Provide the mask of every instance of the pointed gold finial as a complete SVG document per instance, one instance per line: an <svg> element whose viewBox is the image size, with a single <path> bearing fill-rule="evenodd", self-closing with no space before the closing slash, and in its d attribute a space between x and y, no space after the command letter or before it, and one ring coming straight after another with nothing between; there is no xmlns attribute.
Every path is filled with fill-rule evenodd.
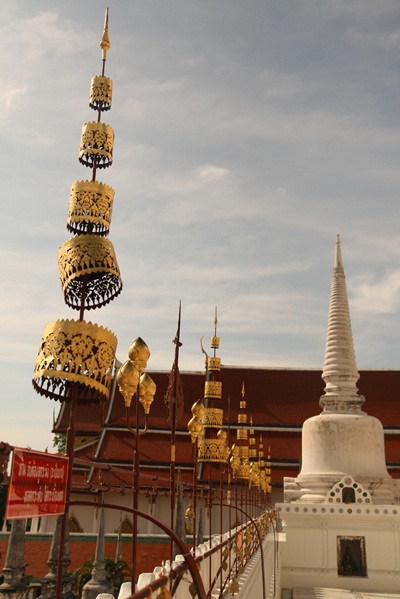
<svg viewBox="0 0 400 599"><path fill-rule="evenodd" d="M109 39L108 30L108 8L107 6L106 10L103 35L101 42L99 44L102 50L102 60L105 61L107 53L111 46Z"/></svg>
<svg viewBox="0 0 400 599"><path fill-rule="evenodd" d="M211 339L211 348L214 349L214 356L215 354L215 350L219 348L219 345L220 339L217 335L217 327L218 323L217 312L217 307L215 307L214 326L214 335Z"/></svg>
<svg viewBox="0 0 400 599"><path fill-rule="evenodd" d="M244 380L242 383L242 388L241 393L242 399L240 402L240 409L246 409L246 402L244 398L245 398L245 389ZM246 417L247 419L247 416ZM246 421L247 423L247 420Z"/></svg>

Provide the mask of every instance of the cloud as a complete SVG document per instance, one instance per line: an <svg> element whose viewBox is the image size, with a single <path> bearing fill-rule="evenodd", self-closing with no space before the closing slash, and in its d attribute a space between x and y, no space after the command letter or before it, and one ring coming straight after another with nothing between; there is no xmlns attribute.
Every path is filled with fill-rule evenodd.
<svg viewBox="0 0 400 599"><path fill-rule="evenodd" d="M49 59L48 52L49 45L52 49L52 60L57 59L67 54L76 53L86 48L91 48L94 40L91 32L84 36L81 34L80 27L76 28L76 24L71 21L61 21L57 12L53 11L43 11L30 18L14 21L15 25L15 30L23 53L22 59L27 64L43 59L45 56Z"/></svg>
<svg viewBox="0 0 400 599"><path fill-rule="evenodd" d="M352 293L351 304L353 309L368 313L385 314L394 313L399 309L400 303L400 269L396 269L387 273L378 280L372 278L372 276L362 279L357 279L352 282Z"/></svg>
<svg viewBox="0 0 400 599"><path fill-rule="evenodd" d="M399 6L397 0L325 0L317 4L312 0L307 0L307 11L311 12L312 16L317 16L320 12L333 16L341 16L362 18L365 22L372 21L379 17L398 15L399 11Z"/></svg>
<svg viewBox="0 0 400 599"><path fill-rule="evenodd" d="M28 89L26 85L22 87L17 87L5 89L3 93L2 101L4 104L3 108L5 112L9 111L15 101L21 96L26 96Z"/></svg>
<svg viewBox="0 0 400 599"><path fill-rule="evenodd" d="M201 180L212 181L212 182L224 179L229 175L229 170L225 168L210 164L206 164L196 168L194 171L195 176Z"/></svg>

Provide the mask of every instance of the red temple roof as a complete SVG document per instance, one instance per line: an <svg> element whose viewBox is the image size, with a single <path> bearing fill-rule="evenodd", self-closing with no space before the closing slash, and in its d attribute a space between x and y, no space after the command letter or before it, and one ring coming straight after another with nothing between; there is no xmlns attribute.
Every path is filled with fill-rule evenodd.
<svg viewBox="0 0 400 599"><path fill-rule="evenodd" d="M303 370L279 368L222 367L218 378L222 381L223 397L220 407L224 409L224 427L227 431L230 422L230 444L235 443L238 411L243 381L248 415L252 417L257 442L262 434L265 458L270 447L273 485L281 485L284 476L297 476L301 457L301 426L306 419L321 412L318 401L323 392L324 383L321 378L321 370ZM102 472L101 479L103 484L118 485L130 485L132 480L132 462L134 447L134 435L128 430L126 409L122 397L117 388L109 401L102 405L78 406L76 412L77 458L95 461L99 464L117 466L123 470ZM368 370L360 372L359 393L365 397L364 411L378 418L387 430L385 435L386 457L391 475L400 476L400 421L397 392L400 380L400 370ZM140 440L141 484L147 487L155 477L168 480L171 453L170 431L164 399L169 381L169 372L148 372L158 387L151 407L148 425L150 429ZM192 416L190 409L194 402L204 395L204 372L181 372L184 396L184 411L177 428L176 443L176 465L181 468L182 480L188 483L192 481L193 448L186 425ZM55 427L58 432L65 432L68 424L68 405L63 405ZM80 480L82 486L86 477L93 481L99 475L87 469L76 473L74 487ZM134 428L135 400L130 409L130 426ZM208 468L204 466L200 474L205 481L208 474ZM144 424L143 409L139 405L141 429ZM228 411L228 398L230 398L230 411Z"/></svg>

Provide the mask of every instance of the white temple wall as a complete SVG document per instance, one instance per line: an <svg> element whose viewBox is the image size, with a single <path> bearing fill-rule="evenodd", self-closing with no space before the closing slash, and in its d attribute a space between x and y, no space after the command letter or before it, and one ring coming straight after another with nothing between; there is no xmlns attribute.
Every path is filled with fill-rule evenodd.
<svg viewBox="0 0 400 599"><path fill-rule="evenodd" d="M104 494L104 503L117 505L118 509L105 509L105 533L108 534L117 532L120 524L120 518L127 518L132 524L132 514L125 510L132 508L132 494L128 492L124 495L110 491ZM98 529L98 516L99 510L89 506L71 505L70 512L81 530L72 530L72 532L97 533ZM170 527L170 497L160 494L152 505L152 516ZM229 525L234 526L238 522L244 522L248 519L239 512L237 514L232 502L231 515L229 519L229 508L223 507L222 531L229 530ZM210 531L209 526L208 512L205 500L199 498L197 502L197 515L196 534L198 530L201 507L202 509L203 535L208 537ZM139 517L138 522L138 534L163 534L163 532L157 525L146 519ZM221 533L220 508L217 503L212 509L212 535ZM54 532L55 518L48 518L41 518L40 527L40 532ZM139 509L147 514L150 514L150 498L140 494L139 499ZM94 501L94 497L87 496L80 494L72 494L71 501ZM182 514L183 518L190 501L190 497L182 497ZM247 511L247 505L238 503L239 507ZM256 516L260 515L261 511L257 510ZM175 505L175 518L177 509Z"/></svg>

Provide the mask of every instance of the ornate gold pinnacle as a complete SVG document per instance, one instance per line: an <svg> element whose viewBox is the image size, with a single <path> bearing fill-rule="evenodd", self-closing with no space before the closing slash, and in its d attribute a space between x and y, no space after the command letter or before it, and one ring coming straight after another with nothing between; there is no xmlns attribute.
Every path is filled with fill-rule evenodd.
<svg viewBox="0 0 400 599"><path fill-rule="evenodd" d="M126 407L130 407L132 398L137 391L137 387L139 382L140 374L136 366L131 360L127 360L119 369L117 375L117 382L121 393L124 398L125 404Z"/></svg>
<svg viewBox="0 0 400 599"><path fill-rule="evenodd" d="M246 404L245 397L245 386L243 381L242 385L241 394L242 398L240 402L240 406L238 414L238 424L242 426L236 430L237 440L237 455L233 463L232 469L234 466L233 473L236 478L248 480L250 476L249 449L248 440L248 429L244 426L247 422Z"/></svg>
<svg viewBox="0 0 400 599"><path fill-rule="evenodd" d="M222 429L223 423L223 410L212 406L205 408L201 421L205 431L205 437L200 439L198 436L198 462L226 462L230 455L230 451L227 442L227 433ZM216 334L218 321L217 316L217 308L215 308L214 329L214 335L211 340L211 346L214 350L214 357L207 357L207 369L211 374L213 380L206 380L204 390L204 398L211 401L222 398L222 382L214 379L215 373L220 370L220 359L215 354L216 350L219 346L219 338ZM195 426L198 424L192 419L189 423L194 432ZM214 429L219 429L216 438ZM194 435L191 431L192 439Z"/></svg>
<svg viewBox="0 0 400 599"><path fill-rule="evenodd" d="M195 443L202 436L204 431L204 427L202 421L205 410L204 405L201 399L198 399L192 406L191 411L193 416L189 421L187 425L191 438L192 443Z"/></svg>
<svg viewBox="0 0 400 599"><path fill-rule="evenodd" d="M141 337L138 337L131 345L128 351L128 355L129 359L133 361L138 369L141 374L145 368L150 357L150 353L149 349L147 345Z"/></svg>
<svg viewBox="0 0 400 599"><path fill-rule="evenodd" d="M104 27L102 39L99 44L102 50L102 60L105 61L106 59L107 53L111 46L109 39L108 26L108 7L106 10Z"/></svg>
<svg viewBox="0 0 400 599"><path fill-rule="evenodd" d="M145 414L149 414L150 406L153 401L156 390L156 386L153 380L148 374L143 372L147 365L147 362L150 356L150 352L148 346L139 336L132 344L128 351L129 358L120 368L117 374L117 380L120 391L124 398L126 407L130 407L132 398L138 389L139 400L144 408Z"/></svg>
<svg viewBox="0 0 400 599"><path fill-rule="evenodd" d="M233 444L231 450L230 465L232 469L233 475L236 476L237 471L240 465L239 448L236 444Z"/></svg>
<svg viewBox="0 0 400 599"><path fill-rule="evenodd" d="M149 414L151 405L154 400L154 398L156 391L156 385L152 379L147 373L143 373L140 378L139 387L139 400L142 405L144 409L145 414Z"/></svg>
<svg viewBox="0 0 400 599"><path fill-rule="evenodd" d="M106 55L110 45L108 34L108 9L105 19L104 31L101 43L103 63L102 75L92 79L89 106L97 112L97 121L86 123L83 127L80 146L79 161L92 169L92 180L75 182L71 188L67 222L67 229L77 236L68 240L60 247L58 254L59 274L65 302L69 306L80 311L80 321L66 320L52 322L45 328L33 376L33 385L40 394L62 401L76 400L78 404L104 401L108 398L116 346L116 337L109 331L83 320L85 309L99 308L115 298L120 293L122 286L118 265L112 243L105 238L109 231L114 193L112 188L96 181L96 170L112 165L114 133L111 127L100 122L101 112L111 109L112 81L104 76Z"/></svg>

